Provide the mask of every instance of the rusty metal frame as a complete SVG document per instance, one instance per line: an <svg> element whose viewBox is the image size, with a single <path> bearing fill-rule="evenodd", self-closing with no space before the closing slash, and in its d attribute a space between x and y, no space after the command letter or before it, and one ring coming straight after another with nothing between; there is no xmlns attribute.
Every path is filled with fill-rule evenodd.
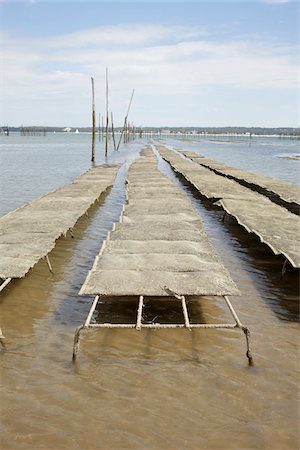
<svg viewBox="0 0 300 450"><path fill-rule="evenodd" d="M191 331L194 329L230 329L239 328L244 332L246 339L246 344L247 348L246 355L249 361L249 365L253 365L253 360L250 345L250 330L242 324L230 301L227 296L223 296L233 318L235 323L206 324L200 323L191 323L189 319L188 310L185 297L174 293L173 296L177 299L181 300L182 309L183 313L184 323L180 324L163 324L155 322L153 323L143 323L143 317L142 317L144 302L144 296L139 296L137 312L137 318L135 323L130 324L118 323L120 324L108 323L91 323L92 317L100 298L99 294L95 297L86 319L86 321L76 329L74 338L73 351L73 360L76 359L79 349L80 332L84 330L93 329L109 328L112 329L116 328L125 329L135 329L139 331L142 329L166 329L185 328Z"/></svg>

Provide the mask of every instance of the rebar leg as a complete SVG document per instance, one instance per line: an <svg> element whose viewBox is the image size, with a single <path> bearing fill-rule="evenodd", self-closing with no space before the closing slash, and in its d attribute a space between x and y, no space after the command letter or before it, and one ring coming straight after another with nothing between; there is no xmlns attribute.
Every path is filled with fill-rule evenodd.
<svg viewBox="0 0 300 450"><path fill-rule="evenodd" d="M251 354L250 345L250 332L248 328L242 325L242 324L229 300L227 296L224 296L224 298L235 320L237 327L242 329L245 335L246 339L247 346L247 350L246 355L249 361L249 365L252 365L253 363L253 359Z"/></svg>
<svg viewBox="0 0 300 450"><path fill-rule="evenodd" d="M248 359L249 363L249 365L253 365L253 358L251 353L250 342L250 330L246 327L242 327L242 329L244 333L246 338L247 350L246 355Z"/></svg>
<svg viewBox="0 0 300 450"><path fill-rule="evenodd" d="M52 274L53 272L50 262L48 255L45 256L49 269L49 270Z"/></svg>
<svg viewBox="0 0 300 450"><path fill-rule="evenodd" d="M5 349L6 347L4 339L5 339L4 334L3 336L2 331L0 327L0 342L1 346Z"/></svg>
<svg viewBox="0 0 300 450"><path fill-rule="evenodd" d="M79 345L80 333L85 327L86 326L82 325L78 327L77 328L75 332L73 348L73 362L76 358L77 354L79 350Z"/></svg>
<svg viewBox="0 0 300 450"><path fill-rule="evenodd" d="M140 331L141 330L142 322L142 309L144 305L143 306L143 301L144 297L142 296L139 297L139 302L137 316L136 330Z"/></svg>
<svg viewBox="0 0 300 450"><path fill-rule="evenodd" d="M12 279L11 278L7 278L0 286L0 292L9 284Z"/></svg>
<svg viewBox="0 0 300 450"><path fill-rule="evenodd" d="M285 260L282 267L281 271L281 275L279 280L280 282L286 273L286 269L288 261L286 258Z"/></svg>
<svg viewBox="0 0 300 450"><path fill-rule="evenodd" d="M186 303L185 296L181 296L181 299L183 312L185 323L186 328L190 331L191 331L191 329L189 319L187 307Z"/></svg>

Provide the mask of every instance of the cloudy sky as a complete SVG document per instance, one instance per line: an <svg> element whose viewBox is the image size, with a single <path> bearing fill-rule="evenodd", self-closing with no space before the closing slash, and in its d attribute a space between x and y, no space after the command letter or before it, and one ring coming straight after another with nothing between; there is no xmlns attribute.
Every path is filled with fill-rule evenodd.
<svg viewBox="0 0 300 450"><path fill-rule="evenodd" d="M0 0L1 20L0 44L1 60L0 124L22 125L89 126L91 121L91 75L95 80L97 115L105 112L105 68L109 67L110 95L110 109L114 114L117 126L122 124L133 87L135 91L130 118L136 125L167 126L297 126L297 64L299 68L299 3L286 0L198 2L102 2L56 1L48 2L36 0L16 2Z"/></svg>

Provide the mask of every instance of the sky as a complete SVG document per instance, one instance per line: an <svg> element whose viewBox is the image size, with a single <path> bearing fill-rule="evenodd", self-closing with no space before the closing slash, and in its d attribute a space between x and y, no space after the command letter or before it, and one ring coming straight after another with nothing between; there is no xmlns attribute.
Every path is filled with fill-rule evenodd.
<svg viewBox="0 0 300 450"><path fill-rule="evenodd" d="M105 113L105 72L108 67L109 79L109 111L113 113L116 127L123 123L133 88L135 92L129 118L137 126L189 126L193 127L230 126L299 127L300 111L297 93L297 69L299 79L299 3L287 0L231 1L208 2L152 1L129 2L124 0L107 2L93 1L50 1L35 0L15 2L8 0L0 0L0 62L1 66L0 93L0 125L18 126L22 125L79 127L91 125L91 76L95 81L95 101L97 118Z"/></svg>

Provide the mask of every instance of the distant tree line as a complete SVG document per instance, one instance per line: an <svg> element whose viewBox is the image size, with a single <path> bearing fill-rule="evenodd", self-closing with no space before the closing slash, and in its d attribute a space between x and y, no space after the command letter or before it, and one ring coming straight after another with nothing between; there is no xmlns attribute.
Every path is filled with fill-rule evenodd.
<svg viewBox="0 0 300 450"><path fill-rule="evenodd" d="M141 129L146 133L152 131L159 134L162 130L170 132L172 134L180 133L215 134L244 134L267 135L279 135L300 136L300 128L279 127L275 128L269 127L195 127L168 127L170 126L156 127L145 126ZM3 131L26 133L31 132L41 133L52 132L65 132L63 131L75 132L76 128L80 132L92 132L92 127L68 127L70 128L63 127L27 126L26 128L22 126L18 127L10 127L6 125L4 126L0 126L0 132ZM115 127L115 132L120 132L123 127Z"/></svg>

